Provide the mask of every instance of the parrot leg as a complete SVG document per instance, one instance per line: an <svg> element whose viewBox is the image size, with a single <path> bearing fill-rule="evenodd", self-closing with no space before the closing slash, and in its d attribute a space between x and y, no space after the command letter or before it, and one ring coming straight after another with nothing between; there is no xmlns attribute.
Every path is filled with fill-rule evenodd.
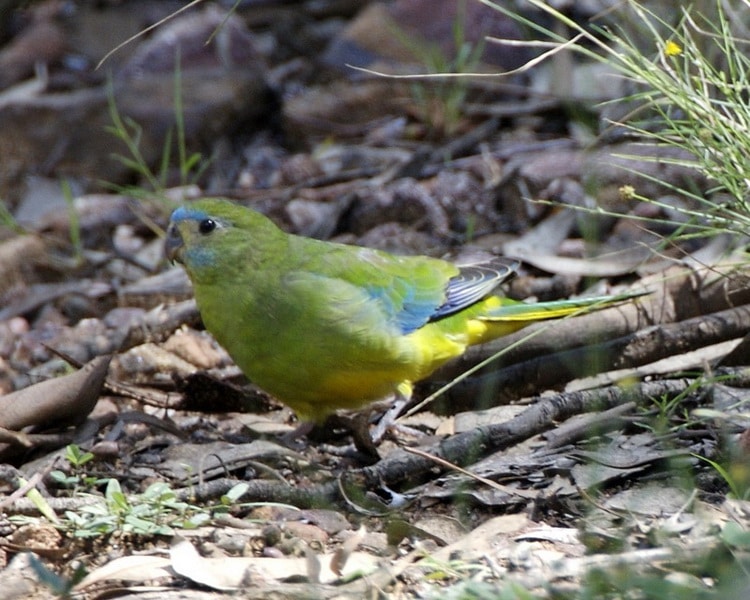
<svg viewBox="0 0 750 600"><path fill-rule="evenodd" d="M300 422L295 429L278 437L279 442L289 448L296 450L302 450L306 444L302 437L316 444L320 450L336 456L354 458L366 464L373 464L381 459L369 433L371 410L362 412L347 414L336 413L330 414L321 424L310 421ZM342 435L350 436L352 443L346 446L330 445L335 439L340 439Z"/></svg>
<svg viewBox="0 0 750 600"><path fill-rule="evenodd" d="M300 438L308 436L316 426L313 422L300 422L293 430L282 434L278 437L281 443L288 447L292 448L296 445L299 445Z"/></svg>
<svg viewBox="0 0 750 600"><path fill-rule="evenodd" d="M391 406L382 417L374 429L372 435L372 440L375 445L379 445L382 441L389 430L398 426L396 422L411 399L413 390L413 385L409 382L404 382L397 387L394 400Z"/></svg>
<svg viewBox="0 0 750 600"><path fill-rule="evenodd" d="M277 437L278 441L284 446L296 451L303 450L307 444L303 438L317 444L319 449L336 456L345 456L356 459L368 465L376 463L380 457L369 433L369 421L370 411L350 416L336 413L329 415L323 423L317 423L310 421L301 422L295 429ZM353 443L343 448L339 446L328 446L332 438L340 436L344 432L351 437Z"/></svg>
<svg viewBox="0 0 750 600"><path fill-rule="evenodd" d="M369 423L370 419L370 411L365 411L350 415L352 416L339 414L331 415L326 423L331 422L345 426L351 435L352 441L362 460L368 464L375 464L381 458L377 450L376 443L370 435Z"/></svg>

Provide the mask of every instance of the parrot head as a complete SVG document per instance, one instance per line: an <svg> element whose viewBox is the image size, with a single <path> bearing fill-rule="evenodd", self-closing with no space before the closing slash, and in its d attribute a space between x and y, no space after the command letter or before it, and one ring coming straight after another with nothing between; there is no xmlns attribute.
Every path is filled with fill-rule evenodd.
<svg viewBox="0 0 750 600"><path fill-rule="evenodd" d="M209 215L206 211L196 208L183 206L177 209L172 213L167 230L165 245L165 254L170 261L184 263L190 259L190 251L203 245L208 245L207 240L222 222Z"/></svg>
<svg viewBox="0 0 750 600"><path fill-rule="evenodd" d="M165 254L170 261L182 263L192 280L215 276L217 269L235 269L241 266L251 266L254 260L262 260L279 240L286 236L271 220L257 212L226 200L218 199L202 199L177 208L171 215L166 235Z"/></svg>

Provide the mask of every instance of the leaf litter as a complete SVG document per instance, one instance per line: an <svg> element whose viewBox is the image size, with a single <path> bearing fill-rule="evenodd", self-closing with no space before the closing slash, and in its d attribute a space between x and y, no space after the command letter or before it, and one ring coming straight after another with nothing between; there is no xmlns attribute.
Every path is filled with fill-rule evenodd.
<svg viewBox="0 0 750 600"><path fill-rule="evenodd" d="M379 590L391 597L418 597L466 580L501 586L511 580L538 594L563 593L594 569L654 567L685 576L725 550L745 551L749 510L744 499L726 499L727 483L716 463L741 491L746 488L746 358L724 366L721 359L748 334L748 275L742 262L727 256L727 239L665 245L665 231L631 226L645 208L623 202L612 190L629 183L646 192L654 182L610 166L638 148L615 142L588 152L574 136L555 133L559 118L519 99L508 123L478 117L506 92L476 86L473 118L462 119L448 139L425 127L407 87L376 80L361 85L341 77L329 86L308 80L311 58L302 54L290 62L268 41L281 33L269 28L258 44L275 70L263 74L289 93L280 114L302 151L281 144L261 125L242 140L228 131L214 133L219 162L200 183L207 192L229 187L243 200L297 232L405 252L444 255L466 250L513 254L527 265L507 290L520 296L583 293L590 278L605 278L603 290L650 290L639 302L555 324L521 343L528 331L471 352L419 388L420 399L504 347L509 352L476 375L454 385L381 444L377 463L368 465L348 447L347 431L335 429L326 439L290 447L277 439L294 427L288 410L247 385L227 356L203 330L183 272L164 263L154 227L164 226L166 212L157 204L93 190L76 194L77 221L32 195L19 195L0 171L0 184L29 233L3 229L0 250L0 416L4 463L0 469L2 574L10 582L18 571L44 579L25 558L32 551L77 592L169 598L185 586L198 599L206 588L251 598L274 591L293 597L361 597ZM597 202L611 202L625 217L598 216L579 211L591 200L583 181L598 176ZM57 536L30 537L28 528L46 528L43 511L68 523ZM96 537L74 518L87 514L114 519ZM327 30L304 2L299 17L320 37ZM45 587L7 586L8 598L45 594ZM73 443L92 458L75 465L60 451ZM344 128L336 111L343 101L358 108ZM719 349L691 360L649 367L709 347ZM676 165L655 174L676 181L686 173ZM145 535L145 518L169 534ZM170 197L196 196L195 188L173 188ZM245 148L234 159L220 153L230 144ZM102 167L94 176L117 178L120 170ZM77 253L70 236L76 221L82 246ZM145 494L155 482L167 485L156 498ZM237 122L232 112L219 114L214 122ZM249 7L245 23L264 22ZM638 167L652 175L655 164L644 160ZM75 582L75 563L89 572Z"/></svg>

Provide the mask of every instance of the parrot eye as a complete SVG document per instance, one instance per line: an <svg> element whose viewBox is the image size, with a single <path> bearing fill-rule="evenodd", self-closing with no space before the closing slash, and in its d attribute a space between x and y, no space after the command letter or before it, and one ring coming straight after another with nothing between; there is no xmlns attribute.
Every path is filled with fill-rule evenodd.
<svg viewBox="0 0 750 600"><path fill-rule="evenodd" d="M208 234L214 230L217 225L213 219L207 218L200 221L198 229L201 234Z"/></svg>

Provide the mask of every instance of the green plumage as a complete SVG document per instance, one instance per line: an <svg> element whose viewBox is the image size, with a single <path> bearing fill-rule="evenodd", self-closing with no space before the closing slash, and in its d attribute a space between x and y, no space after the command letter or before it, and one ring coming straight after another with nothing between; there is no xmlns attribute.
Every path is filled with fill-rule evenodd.
<svg viewBox="0 0 750 600"><path fill-rule="evenodd" d="M409 394L413 383L425 377L448 360L462 354L468 346L507 334L538 320L563 316L586 307L599 306L623 299L619 296L528 305L489 294L495 286L513 273L513 265L502 263L462 267L434 258L396 256L381 251L314 240L284 233L262 214L221 199L205 199L178 209L172 214L167 239L167 255L183 264L194 285L196 300L206 327L223 345L249 379L293 408L302 420L321 421L337 408L355 409L395 392Z"/></svg>

